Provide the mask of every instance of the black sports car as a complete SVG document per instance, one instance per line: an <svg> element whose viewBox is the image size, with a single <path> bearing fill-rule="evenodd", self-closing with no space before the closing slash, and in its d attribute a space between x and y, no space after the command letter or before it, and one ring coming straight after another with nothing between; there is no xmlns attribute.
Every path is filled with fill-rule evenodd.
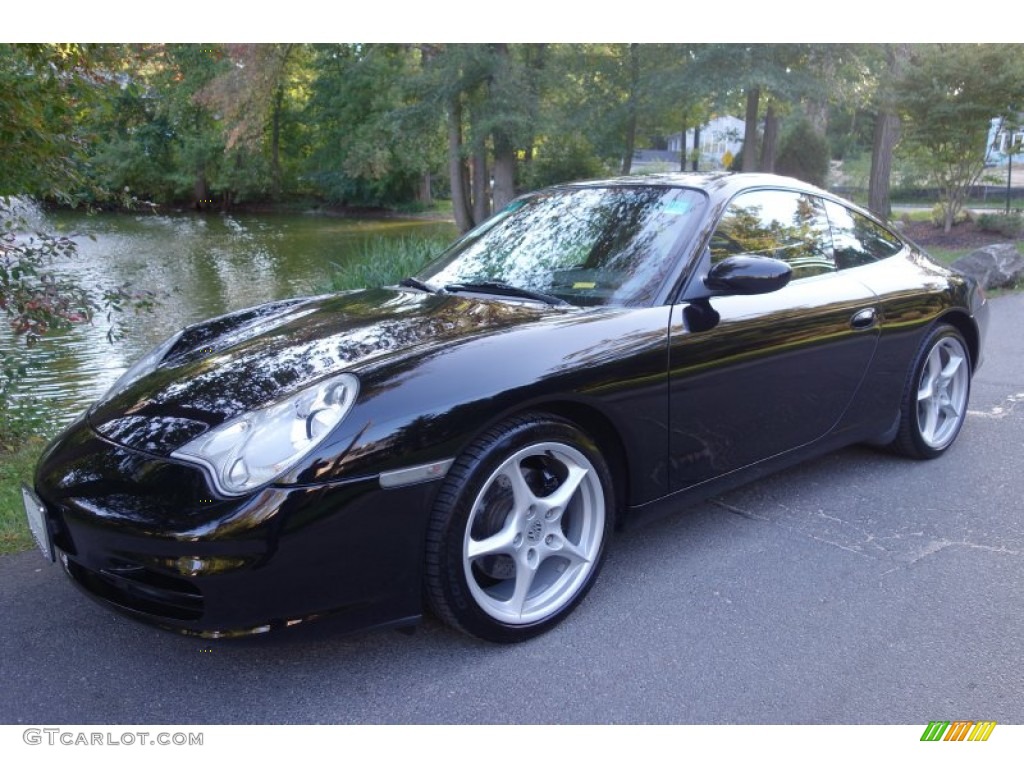
<svg viewBox="0 0 1024 768"><path fill-rule="evenodd" d="M137 363L45 452L25 501L30 524L46 556L59 560L75 582L100 600L163 626L210 636L264 631L331 614L348 628L415 624L428 604L446 623L481 638L507 643L535 636L564 619L595 582L614 527L647 512L675 508L793 463L855 442L872 442L916 458L935 458L951 447L965 419L972 375L981 361L987 306L978 286L932 261L888 226L847 202L794 180L771 176L718 174L645 177L571 184L526 195L456 242L431 267L393 287L276 302L183 329Z"/></svg>

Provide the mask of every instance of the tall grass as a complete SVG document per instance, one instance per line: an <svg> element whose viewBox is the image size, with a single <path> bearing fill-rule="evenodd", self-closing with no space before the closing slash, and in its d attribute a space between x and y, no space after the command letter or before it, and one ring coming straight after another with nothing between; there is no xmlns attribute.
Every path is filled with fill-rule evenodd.
<svg viewBox="0 0 1024 768"><path fill-rule="evenodd" d="M15 552L31 548L34 544L25 517L20 487L22 483L31 484L36 463L45 445L45 441L40 437L32 437L26 439L17 446L0 446L0 554Z"/></svg>
<svg viewBox="0 0 1024 768"><path fill-rule="evenodd" d="M13 407L11 403L4 403L0 415L0 555L31 548L34 544L26 522L21 493L21 483L32 484L36 464L49 437L53 434L54 426L42 416L43 410L35 399L28 398L21 403L21 407Z"/></svg>
<svg viewBox="0 0 1024 768"><path fill-rule="evenodd" d="M427 237L377 238L366 241L357 257L344 264L333 264L326 288L331 291L340 291L396 284L404 278L415 274L436 257L450 244L450 240L440 236Z"/></svg>

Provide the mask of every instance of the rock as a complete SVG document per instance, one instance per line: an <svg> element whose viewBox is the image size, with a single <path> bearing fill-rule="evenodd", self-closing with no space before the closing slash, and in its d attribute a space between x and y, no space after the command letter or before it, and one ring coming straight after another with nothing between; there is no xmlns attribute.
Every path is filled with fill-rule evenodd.
<svg viewBox="0 0 1024 768"><path fill-rule="evenodd" d="M983 247L954 261L951 266L954 270L976 279L983 289L988 290L995 288L1012 287L1024 277L1024 256L1018 250L1014 243L998 243Z"/></svg>

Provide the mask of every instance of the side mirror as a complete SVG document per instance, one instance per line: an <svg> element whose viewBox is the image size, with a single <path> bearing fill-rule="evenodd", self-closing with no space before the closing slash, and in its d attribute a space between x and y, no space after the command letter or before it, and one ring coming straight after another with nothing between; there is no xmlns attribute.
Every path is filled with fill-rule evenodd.
<svg viewBox="0 0 1024 768"><path fill-rule="evenodd" d="M792 269L787 263L777 259L767 257L750 255L738 255L728 257L714 265L704 279L704 284L710 290L718 294L733 295L750 295L767 293L779 290L788 284L792 276Z"/></svg>

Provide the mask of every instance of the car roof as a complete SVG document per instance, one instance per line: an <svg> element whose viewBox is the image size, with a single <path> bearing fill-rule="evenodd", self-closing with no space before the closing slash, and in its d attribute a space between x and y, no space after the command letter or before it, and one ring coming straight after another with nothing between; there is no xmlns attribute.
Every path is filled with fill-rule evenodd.
<svg viewBox="0 0 1024 768"><path fill-rule="evenodd" d="M795 178L769 173L717 172L680 172L616 177L598 180L583 181L559 185L563 188L626 186L648 187L653 186L696 189L705 192L714 204L724 203L741 191L759 189L781 189L807 193L837 202L861 214L892 231L892 226L873 213L851 201L821 188Z"/></svg>
<svg viewBox="0 0 1024 768"><path fill-rule="evenodd" d="M829 192L797 179L774 174L761 173L707 172L677 172L645 175L616 177L606 179L575 182L564 186L579 187L624 186L658 186L700 189L714 196L725 194L730 196L741 190L756 188L782 188L803 191L831 197Z"/></svg>

